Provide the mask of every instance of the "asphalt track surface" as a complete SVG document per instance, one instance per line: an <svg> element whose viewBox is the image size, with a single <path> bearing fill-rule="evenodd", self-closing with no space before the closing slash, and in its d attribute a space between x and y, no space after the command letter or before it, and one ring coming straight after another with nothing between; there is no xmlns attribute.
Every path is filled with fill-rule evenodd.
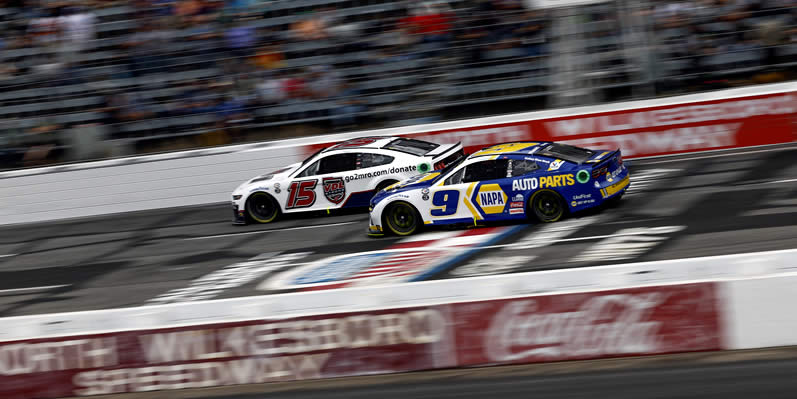
<svg viewBox="0 0 797 399"><path fill-rule="evenodd" d="M601 360L431 371L400 374L322 380L259 384L170 391L168 397L175 399L258 399L266 398L330 399L382 398L387 399L426 398L501 398L590 399L598 397L617 399L706 399L793 398L797 385L794 371L797 367L797 351L793 347L746 351L716 352ZM163 397L163 391L120 395L104 395L96 399L159 399Z"/></svg>
<svg viewBox="0 0 797 399"><path fill-rule="evenodd" d="M0 317L109 308L213 298L227 298L289 291L294 288L273 282L298 266L340 255L379 250L396 245L398 238L366 238L367 214L359 213L289 217L269 225L232 226L230 207L226 204L176 208L57 222L0 227ZM429 268L424 278L449 278L714 255L797 248L797 145L631 161L632 187L619 206L587 214L575 215L568 220L548 225L531 224L503 226L495 242L448 261L444 268ZM226 270L236 270L206 282L202 288L169 296L187 287L195 287L206 276ZM430 231L431 237L457 235L466 230ZM483 229L467 229L478 235Z"/></svg>

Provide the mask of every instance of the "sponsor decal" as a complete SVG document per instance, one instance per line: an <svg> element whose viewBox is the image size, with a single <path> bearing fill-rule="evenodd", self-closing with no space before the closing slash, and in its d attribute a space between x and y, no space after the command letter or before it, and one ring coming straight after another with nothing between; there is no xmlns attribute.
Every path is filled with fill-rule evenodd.
<svg viewBox="0 0 797 399"><path fill-rule="evenodd" d="M524 201L524 195L520 193L518 193L512 197L511 201Z"/></svg>
<svg viewBox="0 0 797 399"><path fill-rule="evenodd" d="M525 205L524 202L510 202L510 208L524 208Z"/></svg>
<svg viewBox="0 0 797 399"><path fill-rule="evenodd" d="M523 208L513 208L509 210L510 215L511 214L523 214L525 213L525 209Z"/></svg>
<svg viewBox="0 0 797 399"><path fill-rule="evenodd" d="M588 182L590 178L590 173L585 170L581 170L577 172L576 176L576 180L580 183L584 183Z"/></svg>
<svg viewBox="0 0 797 399"><path fill-rule="evenodd" d="M269 191L270 189L269 187L264 186L260 187L253 188L248 192L252 193L258 191Z"/></svg>
<svg viewBox="0 0 797 399"><path fill-rule="evenodd" d="M482 209L487 214L492 214L503 213L506 204L507 196L498 184L486 184L480 186L477 195L477 202Z"/></svg>
<svg viewBox="0 0 797 399"><path fill-rule="evenodd" d="M341 177L325 177L322 181L323 189L325 197L331 202L335 204L339 204L343 201L346 196L346 189L344 181Z"/></svg>
<svg viewBox="0 0 797 399"><path fill-rule="evenodd" d="M588 199L592 197L592 194L590 193L586 193L584 194L575 195L571 198L574 200L577 200Z"/></svg>
<svg viewBox="0 0 797 399"><path fill-rule="evenodd" d="M611 182L620 174L626 169L625 165L624 164L619 166L616 170L609 172L606 173L606 175L607 181Z"/></svg>
<svg viewBox="0 0 797 399"><path fill-rule="evenodd" d="M383 250L346 254L327 258L273 275L259 285L258 289L267 291L293 289L310 291L406 282L426 279L430 275L446 269L451 262L461 256L479 251L481 247L512 232L512 227L492 227L473 230L444 232L443 236L436 232L433 240L427 233L404 239Z"/></svg>
<svg viewBox="0 0 797 399"><path fill-rule="evenodd" d="M513 180L512 185L512 191L521 191L534 190L538 188L538 182L537 178L524 178L520 179Z"/></svg>
<svg viewBox="0 0 797 399"><path fill-rule="evenodd" d="M558 187L571 186L575 184L574 175L572 174L564 174L566 175L547 176L543 176L539 178L539 188L554 188Z"/></svg>
<svg viewBox="0 0 797 399"><path fill-rule="evenodd" d="M720 348L720 329L715 286L711 283L635 288L610 291L536 296L517 299L497 300L478 305L465 303L455 305L453 317L459 323L456 330L460 365L499 364L558 361L634 355L646 355L684 351L715 350Z"/></svg>
<svg viewBox="0 0 797 399"><path fill-rule="evenodd" d="M384 169L371 172L363 173L358 173L350 175L344 176L343 180L344 179L346 183L353 181L378 177L390 174L395 174L415 172L418 168L418 166L412 165L413 166L393 167Z"/></svg>
<svg viewBox="0 0 797 399"><path fill-rule="evenodd" d="M550 163L548 169L546 170L551 171L555 171L561 168L565 161L557 159Z"/></svg>
<svg viewBox="0 0 797 399"><path fill-rule="evenodd" d="M524 157L525 160L529 160L541 163L550 164L551 162L552 161L543 158L531 157ZM535 147L535 149L538 148L540 147Z"/></svg>
<svg viewBox="0 0 797 399"><path fill-rule="evenodd" d="M544 176L537 178L528 178L518 179L513 181L512 190L517 191L534 190L538 188L552 188L570 186L575 184L574 174L562 174L564 175Z"/></svg>
<svg viewBox="0 0 797 399"><path fill-rule="evenodd" d="M629 175L627 176L620 181L601 190L604 199L605 198L609 197L625 189L630 183Z"/></svg>
<svg viewBox="0 0 797 399"><path fill-rule="evenodd" d="M313 180L295 181L290 184L289 190L290 194L286 203L286 208L289 209L310 207L316 202L316 195L315 190L317 183L317 179L311 179Z"/></svg>

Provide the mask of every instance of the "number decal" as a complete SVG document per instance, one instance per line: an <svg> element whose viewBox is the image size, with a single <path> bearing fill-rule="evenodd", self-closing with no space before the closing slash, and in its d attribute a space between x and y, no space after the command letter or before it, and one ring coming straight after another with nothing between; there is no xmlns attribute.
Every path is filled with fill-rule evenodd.
<svg viewBox="0 0 797 399"><path fill-rule="evenodd" d="M431 216L447 216L456 213L459 201L460 192L456 190L444 190L435 192L432 199L432 203L436 208L431 209Z"/></svg>
<svg viewBox="0 0 797 399"><path fill-rule="evenodd" d="M314 190L317 184L316 178L311 180L297 181L292 182L289 188L289 196L286 205L286 209L310 207L315 203L316 197Z"/></svg>

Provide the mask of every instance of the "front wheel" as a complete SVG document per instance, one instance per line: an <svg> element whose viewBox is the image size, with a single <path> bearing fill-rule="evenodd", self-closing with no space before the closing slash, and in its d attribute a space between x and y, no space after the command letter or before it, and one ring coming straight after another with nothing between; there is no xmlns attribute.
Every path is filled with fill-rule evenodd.
<svg viewBox="0 0 797 399"><path fill-rule="evenodd" d="M384 223L391 232L400 236L404 236L412 234L419 229L421 222L420 216L415 208L407 202L399 201L388 205L388 206L384 213L385 223Z"/></svg>
<svg viewBox="0 0 797 399"><path fill-rule="evenodd" d="M269 223L276 219L280 212L279 206L276 200L269 194L262 192L255 192L249 196L245 205L247 213L252 220L259 223Z"/></svg>
<svg viewBox="0 0 797 399"><path fill-rule="evenodd" d="M545 223L557 221L563 217L565 212L565 205L560 195L553 191L549 190L541 190L533 195L528 204L532 214L540 221Z"/></svg>

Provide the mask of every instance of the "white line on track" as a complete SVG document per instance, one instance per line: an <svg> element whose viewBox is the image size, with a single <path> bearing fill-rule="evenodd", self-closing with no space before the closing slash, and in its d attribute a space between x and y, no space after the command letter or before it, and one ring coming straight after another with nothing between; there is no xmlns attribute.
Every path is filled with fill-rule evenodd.
<svg viewBox="0 0 797 399"><path fill-rule="evenodd" d="M750 151L742 151L730 153L707 155L688 157L680 157L671 159L654 161L647 161L648 158L629 159L628 161L632 164L647 165L685 161L713 158L722 157L736 156L748 154L770 152L777 151L781 151L795 148L791 146L785 146L783 147Z"/></svg>
<svg viewBox="0 0 797 399"><path fill-rule="evenodd" d="M43 291L69 286L69 284L64 285L55 285L49 286L31 287L11 289L0 290L0 294L20 294L34 292Z"/></svg>
<svg viewBox="0 0 797 399"><path fill-rule="evenodd" d="M767 184L777 184L782 183L797 182L797 178L793 179L788 179L775 181L767 182Z"/></svg>
<svg viewBox="0 0 797 399"><path fill-rule="evenodd" d="M11 257L18 255L16 254L3 254L5 255L0 255L0 258Z"/></svg>
<svg viewBox="0 0 797 399"><path fill-rule="evenodd" d="M226 237L248 235L261 234L285 231L308 229L316 228L331 227L351 224L356 223L361 223L361 221L351 221L347 222L343 222L320 225L304 226L285 228L279 229L263 230L247 232L233 233L216 235L196 237L186 238L183 240L200 240L205 239Z"/></svg>

